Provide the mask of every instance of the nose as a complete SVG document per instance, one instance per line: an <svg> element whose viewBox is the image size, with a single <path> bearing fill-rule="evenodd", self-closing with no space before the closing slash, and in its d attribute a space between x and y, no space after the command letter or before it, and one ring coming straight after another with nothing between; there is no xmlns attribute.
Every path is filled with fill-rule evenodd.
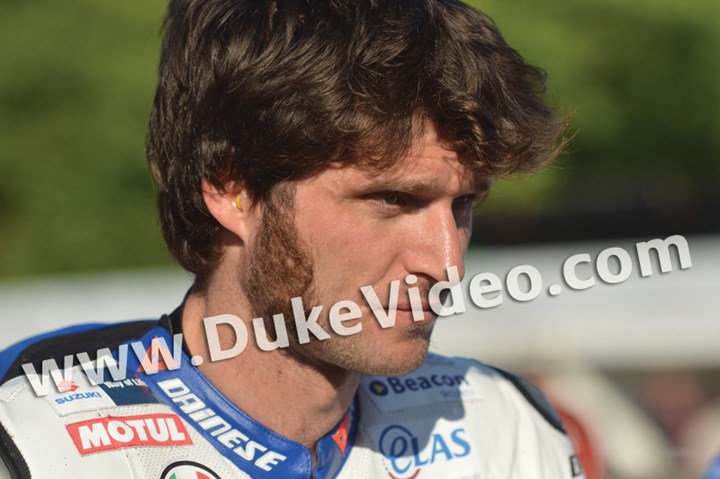
<svg viewBox="0 0 720 479"><path fill-rule="evenodd" d="M415 236L416 241L407 252L409 256L410 263L405 265L412 274L429 276L435 281L447 280L447 268L453 266L457 267L459 277L462 279L464 275L464 258L469 239L469 232L466 227L459 227L451 204L438 204L430 207L422 214L418 216L418 230Z"/></svg>

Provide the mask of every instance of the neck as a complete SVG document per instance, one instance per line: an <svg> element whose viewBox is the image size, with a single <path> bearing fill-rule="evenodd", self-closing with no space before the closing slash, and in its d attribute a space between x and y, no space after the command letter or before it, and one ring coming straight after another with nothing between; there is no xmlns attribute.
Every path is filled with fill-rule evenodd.
<svg viewBox="0 0 720 479"><path fill-rule="evenodd" d="M350 406L359 383L360 374L332 366L314 363L305 360L290 349L278 349L269 352L261 351L250 341L242 353L230 359L211 362L201 318L224 314L234 314L244 320L250 316L237 309L246 309L211 302L211 295L193 293L187 297L182 319L184 338L192 354L203 356L204 360L200 370L220 392L238 407L266 427L281 435L304 445L314 453L315 444L337 424ZM223 349L231 347L235 340L234 331L217 328ZM247 330L252 332L252 326L246 321Z"/></svg>

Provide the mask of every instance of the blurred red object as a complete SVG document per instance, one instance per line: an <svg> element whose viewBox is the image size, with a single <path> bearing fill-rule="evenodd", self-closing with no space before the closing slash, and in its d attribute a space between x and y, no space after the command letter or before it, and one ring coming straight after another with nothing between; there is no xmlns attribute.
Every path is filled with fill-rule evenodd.
<svg viewBox="0 0 720 479"><path fill-rule="evenodd" d="M585 425L581 422L579 418L560 405L553 403L556 409L572 442L581 464L584 470L586 479L604 479L606 473L604 461L600 449Z"/></svg>

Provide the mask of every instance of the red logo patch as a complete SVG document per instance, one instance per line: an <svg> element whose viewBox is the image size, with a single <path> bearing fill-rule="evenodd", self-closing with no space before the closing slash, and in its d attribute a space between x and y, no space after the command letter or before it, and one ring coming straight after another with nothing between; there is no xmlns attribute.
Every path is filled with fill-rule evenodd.
<svg viewBox="0 0 720 479"><path fill-rule="evenodd" d="M58 388L60 392L75 392L80 387L73 381L60 381L62 382L58 383Z"/></svg>
<svg viewBox="0 0 720 479"><path fill-rule="evenodd" d="M332 437L332 438L341 451L344 457L346 453L348 439L349 419L349 413L346 413L341 424L338 429Z"/></svg>
<svg viewBox="0 0 720 479"><path fill-rule="evenodd" d="M141 364L137 370L137 372L141 372L149 374L153 374L159 371L170 369L176 369L181 365L173 359L171 354L167 347L162 344L157 336L152 339L150 346L149 346L146 351L145 357L141 360Z"/></svg>
<svg viewBox="0 0 720 479"><path fill-rule="evenodd" d="M162 446L191 445L192 441L189 434L180 418L173 414L152 414L136 416L105 417L69 424L66 427L78 450L83 455L112 450L142 446Z"/></svg>

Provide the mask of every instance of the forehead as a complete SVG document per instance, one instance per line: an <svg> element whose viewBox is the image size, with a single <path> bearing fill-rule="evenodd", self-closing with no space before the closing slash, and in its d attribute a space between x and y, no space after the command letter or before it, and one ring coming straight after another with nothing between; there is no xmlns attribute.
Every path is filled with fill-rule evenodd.
<svg viewBox="0 0 720 479"><path fill-rule="evenodd" d="M434 127L430 124L418 132L403 156L398 161L380 166L361 162L347 165L333 165L318 173L295 183L295 199L301 203L319 208L323 205L327 206L331 203L345 204L375 193L396 192L414 196L427 201L445 198L453 198L468 194L482 197L489 188L490 181L460 161L459 155L440 137Z"/></svg>
<svg viewBox="0 0 720 479"><path fill-rule="evenodd" d="M421 194L425 193L430 194L436 191L461 190L482 191L488 188L490 182L460 160L458 153L451 148L448 143L441 138L436 129L431 123L426 123L422 130L418 131L405 154L398 160L388 166L377 167L356 165L338 168L348 177L352 177L363 184L370 183L379 189L384 188Z"/></svg>

